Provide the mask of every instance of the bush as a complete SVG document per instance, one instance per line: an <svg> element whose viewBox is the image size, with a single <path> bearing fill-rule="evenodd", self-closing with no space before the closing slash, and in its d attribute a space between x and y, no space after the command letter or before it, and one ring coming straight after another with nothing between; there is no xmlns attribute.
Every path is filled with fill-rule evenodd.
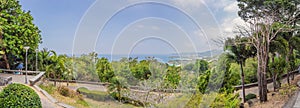
<svg viewBox="0 0 300 108"><path fill-rule="evenodd" d="M58 89L57 89L60 94L66 97L71 97L72 98L78 96L80 100L82 98L78 93L72 90L65 86L59 86Z"/></svg>
<svg viewBox="0 0 300 108"><path fill-rule="evenodd" d="M258 97L254 94L250 93L249 94L245 96L245 100L247 101L251 99L257 98Z"/></svg>
<svg viewBox="0 0 300 108"><path fill-rule="evenodd" d="M185 102L187 99L187 102L184 108L207 108L205 107L214 108L238 108L240 104L241 100L238 98L239 96L238 94L230 93L222 92L224 93L216 93L202 94L199 92L194 93L191 97L187 95L188 96L182 96L184 100L182 100L178 102L172 102L167 106L166 107L172 106L172 107L177 104L181 102ZM179 106L178 104L177 106ZM215 100L212 100L213 99Z"/></svg>
<svg viewBox="0 0 300 108"><path fill-rule="evenodd" d="M0 94L0 107L3 108L17 107L18 108L30 107L31 108L42 108L40 99L39 97L34 90L29 87L26 86L21 84L18 84L14 83L16 84L11 84L4 88L2 92Z"/></svg>
<svg viewBox="0 0 300 108"><path fill-rule="evenodd" d="M298 87L294 85L283 84L281 88L280 87L279 92L281 95L285 95L290 96L296 91Z"/></svg>
<svg viewBox="0 0 300 108"><path fill-rule="evenodd" d="M238 94L228 93L218 93L215 99L211 105L209 106L212 108L238 108L240 104L240 100L241 101L238 97L240 96Z"/></svg>

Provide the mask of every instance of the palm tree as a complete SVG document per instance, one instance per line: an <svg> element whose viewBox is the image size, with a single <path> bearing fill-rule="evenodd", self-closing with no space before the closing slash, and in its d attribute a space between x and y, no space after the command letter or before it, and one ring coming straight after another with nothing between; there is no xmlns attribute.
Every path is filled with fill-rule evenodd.
<svg viewBox="0 0 300 108"><path fill-rule="evenodd" d="M225 48L223 49L230 51L231 53L231 54L227 56L236 62L240 65L241 79L242 85L243 99L244 104L245 102L245 95L244 80L244 76L243 67L245 64L246 59L250 57L254 57L256 53L255 47L250 44L246 44L248 43L248 38L244 37L237 36L234 38L228 38L225 42Z"/></svg>
<svg viewBox="0 0 300 108"><path fill-rule="evenodd" d="M300 35L298 34L293 35L293 33L284 33L283 38L285 38L288 42L287 46L288 50L286 51L288 51L286 57L286 61L288 64L287 79L288 83L290 83L289 78L290 74L289 72L296 68L294 59L295 59L294 53L293 55L295 49L298 50L300 50L300 45L299 47L300 39ZM292 79L294 78L293 76Z"/></svg>
<svg viewBox="0 0 300 108"><path fill-rule="evenodd" d="M65 77L63 75L64 72L68 71L68 70L65 65L66 56L63 55L57 56L55 52L54 55L50 56L50 64L46 66L46 72L48 76L48 77L53 78L54 78L54 84L56 87L56 82L55 80Z"/></svg>
<svg viewBox="0 0 300 108"><path fill-rule="evenodd" d="M280 60L283 57L285 57L288 49L287 48L288 42L281 36L277 36L275 40L272 43L271 41L270 48L270 55L269 55L271 59L271 63L269 63L270 67L269 65L269 72L272 77L274 90L274 91L278 90L276 89L281 86L280 79L281 78L277 79L277 78L281 76L281 73L283 73L285 66L281 65L279 66L284 66L282 67L278 67L281 69L277 69L279 68L274 66L277 65L278 65L279 61L275 61L275 56L278 56ZM278 71L278 70L282 70L283 71ZM278 81L278 85L277 83ZM280 56L282 57L279 57Z"/></svg>
<svg viewBox="0 0 300 108"><path fill-rule="evenodd" d="M39 52L38 53L38 58L40 62L39 63L39 70L41 70L45 71L46 70L46 66L50 65L51 63L52 65L51 56L55 56L54 55L56 56L56 52L52 50L48 50L45 48Z"/></svg>
<svg viewBox="0 0 300 108"><path fill-rule="evenodd" d="M114 76L110 81L110 83L108 87L108 90L110 94L114 94L115 98L121 102L122 97L121 93L122 91L127 89L127 88L124 83L121 82L126 82L124 78L119 76Z"/></svg>
<svg viewBox="0 0 300 108"><path fill-rule="evenodd" d="M66 78L67 82L67 86L69 86L69 80L72 80L73 78L73 74L74 76L73 71L74 73L73 62L73 58L67 58L66 56L65 62L65 66L66 68L63 74L65 80Z"/></svg>

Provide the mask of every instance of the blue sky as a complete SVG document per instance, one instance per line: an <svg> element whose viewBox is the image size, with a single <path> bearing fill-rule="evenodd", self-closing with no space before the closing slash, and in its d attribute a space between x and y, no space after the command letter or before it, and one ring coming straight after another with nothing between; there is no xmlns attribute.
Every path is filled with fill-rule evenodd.
<svg viewBox="0 0 300 108"><path fill-rule="evenodd" d="M221 37L233 36L232 31L236 24L241 24L242 20L237 15L238 9L234 0L167 0L163 1L157 0L151 0L151 2L144 0L58 0L20 0L23 10L30 10L36 24L42 32L43 43L40 46L40 48L47 48L55 51L60 54L77 54L88 53L94 51L101 54L164 54L186 52L200 52L215 49L220 49L211 40Z"/></svg>

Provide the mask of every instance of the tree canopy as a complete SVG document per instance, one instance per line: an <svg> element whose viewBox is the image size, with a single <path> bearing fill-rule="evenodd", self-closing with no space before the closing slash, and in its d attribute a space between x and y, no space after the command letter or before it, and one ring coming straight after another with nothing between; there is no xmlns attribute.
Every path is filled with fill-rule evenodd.
<svg viewBox="0 0 300 108"><path fill-rule="evenodd" d="M25 51L23 46L29 46L31 50L32 49L34 50L38 48L39 43L43 42L42 41L40 33L40 31L37 26L33 23L33 18L30 13L30 11L28 11L22 10L21 6L17 0L0 0L0 25L1 31L0 36L0 40L2 40L2 44L1 49L4 53L3 58L5 62L5 66L1 66L9 69L13 62L8 62L10 61L14 61L15 58L23 58L23 55Z"/></svg>

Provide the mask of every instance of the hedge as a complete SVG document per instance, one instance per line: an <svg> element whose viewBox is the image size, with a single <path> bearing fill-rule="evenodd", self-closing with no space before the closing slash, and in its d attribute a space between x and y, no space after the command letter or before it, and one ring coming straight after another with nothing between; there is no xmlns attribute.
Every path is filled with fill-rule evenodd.
<svg viewBox="0 0 300 108"><path fill-rule="evenodd" d="M2 92L0 94L0 107L3 108L10 108L14 107L19 108L42 108L41 102L39 97L37 93L32 89L29 87L22 84L21 84L13 83L15 84L11 84L4 88Z"/></svg>
<svg viewBox="0 0 300 108"><path fill-rule="evenodd" d="M245 96L245 100L247 101L251 99L257 98L258 97L254 94L250 93L249 94Z"/></svg>

